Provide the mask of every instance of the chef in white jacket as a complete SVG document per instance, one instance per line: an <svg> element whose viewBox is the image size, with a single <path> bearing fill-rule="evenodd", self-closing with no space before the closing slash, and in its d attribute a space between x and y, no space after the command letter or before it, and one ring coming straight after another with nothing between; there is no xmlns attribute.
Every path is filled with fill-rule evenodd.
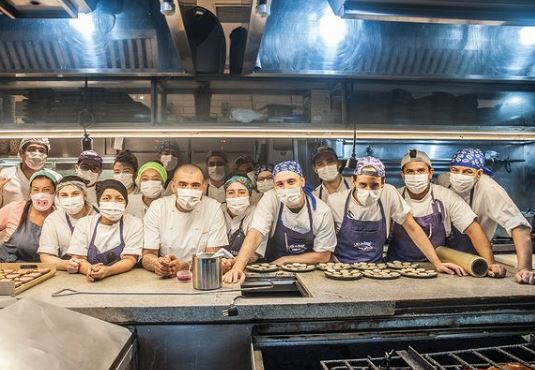
<svg viewBox="0 0 535 370"><path fill-rule="evenodd" d="M490 241L493 238L498 224L502 226L512 238L515 246L517 257L517 271L515 278L517 282L522 283L535 284L535 274L532 270L532 251L531 226L509 196L503 187L490 177L484 173L485 158L481 149L467 148L458 151L452 158L448 173L441 174L436 183L453 190L467 202L478 217L479 222ZM469 238L462 234L457 230L453 230L452 237L447 242L451 246L471 253L475 250Z"/></svg>
<svg viewBox="0 0 535 370"><path fill-rule="evenodd" d="M208 177L204 191L205 195L216 200L221 203L225 203L225 193L224 184L227 178L227 172L228 162L226 154L224 152L217 150L213 150L208 153L206 159L206 169Z"/></svg>
<svg viewBox="0 0 535 370"><path fill-rule="evenodd" d="M264 194L257 206L251 226L243 243L233 268L224 275L224 282L233 283L244 280L244 270L247 264L265 237L269 238L265 256L266 260L279 265L296 262L312 264L329 261L336 245L336 238L333 219L331 211L325 203L314 196L311 190L305 187L305 181L301 167L296 161L286 161L276 165L273 171L275 183L275 189Z"/></svg>
<svg viewBox="0 0 535 370"><path fill-rule="evenodd" d="M14 201L26 201L30 199L30 190L29 179L34 173L44 168L50 149L50 143L48 138L25 138L20 141L18 155L22 162L17 166L1 168L0 173L0 208ZM54 175L57 181L61 180L61 175L54 171L47 170Z"/></svg>
<svg viewBox="0 0 535 370"><path fill-rule="evenodd" d="M178 167L170 184L174 194L152 202L144 218L144 232L145 248L143 254L142 264L148 271L154 271L158 276L173 277L180 270L189 268L189 263L194 254L216 248L228 246L227 231L224 216L219 202L204 195L206 188L202 171L198 166L191 164L186 164Z"/></svg>

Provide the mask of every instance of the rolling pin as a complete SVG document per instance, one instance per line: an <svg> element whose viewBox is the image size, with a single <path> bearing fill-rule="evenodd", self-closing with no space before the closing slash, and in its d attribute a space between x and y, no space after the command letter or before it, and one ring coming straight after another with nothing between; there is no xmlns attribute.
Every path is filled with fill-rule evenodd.
<svg viewBox="0 0 535 370"><path fill-rule="evenodd" d="M460 266L471 275L475 277L486 277L488 269L488 265L487 261L483 258L479 256L459 251L446 247L441 246L436 248L436 252L438 256L442 262L449 262L454 263Z"/></svg>

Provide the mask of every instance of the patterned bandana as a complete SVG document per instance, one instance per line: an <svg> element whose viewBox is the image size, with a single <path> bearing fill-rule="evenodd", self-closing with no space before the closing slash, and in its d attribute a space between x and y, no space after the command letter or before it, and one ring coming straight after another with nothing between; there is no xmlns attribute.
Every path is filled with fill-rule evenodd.
<svg viewBox="0 0 535 370"><path fill-rule="evenodd" d="M253 184L251 180L245 177L241 176L234 176L225 182L224 187L225 191L226 191L228 187L234 183L238 182L239 183L246 187L249 192L250 193L251 193L253 188Z"/></svg>
<svg viewBox="0 0 535 370"><path fill-rule="evenodd" d="M460 166L469 167L478 170L484 168L485 164L485 158L484 154L480 149L470 148L466 148L456 152L452 158L451 162L451 166Z"/></svg>
<svg viewBox="0 0 535 370"><path fill-rule="evenodd" d="M21 150L28 144L32 143L44 145L47 149L47 151L50 151L50 143L48 138L25 138L23 139L22 139L19 145L19 150Z"/></svg>
<svg viewBox="0 0 535 370"><path fill-rule="evenodd" d="M259 165L255 172L255 176L258 177L258 175L262 172L266 171L273 172L274 168L274 165L272 164L261 164L263 165Z"/></svg>
<svg viewBox="0 0 535 370"><path fill-rule="evenodd" d="M81 153L78 158L78 165L81 161L86 160L91 160L96 162L102 165L103 161L102 157L95 151L93 150L86 150Z"/></svg>
<svg viewBox="0 0 535 370"><path fill-rule="evenodd" d="M374 168L377 173L379 177L385 177L385 167L383 163L378 159L370 156L365 156L367 157L362 157L357 159L357 166L354 171L353 175L360 175L364 173L364 169L368 167Z"/></svg>
<svg viewBox="0 0 535 370"><path fill-rule="evenodd" d="M295 173L299 175L299 176L303 176L303 171L299 163L298 163L294 161L287 161L279 163L278 164L274 166L273 175L274 176L283 171L290 171Z"/></svg>

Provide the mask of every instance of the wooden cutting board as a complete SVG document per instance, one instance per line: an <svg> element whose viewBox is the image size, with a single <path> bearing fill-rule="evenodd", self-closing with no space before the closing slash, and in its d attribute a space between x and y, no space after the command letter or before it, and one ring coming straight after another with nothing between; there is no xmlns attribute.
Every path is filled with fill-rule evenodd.
<svg viewBox="0 0 535 370"><path fill-rule="evenodd" d="M500 263L510 266L516 267L517 265L517 258L516 254L496 254L495 256L495 260ZM535 269L535 256L532 256L532 268Z"/></svg>

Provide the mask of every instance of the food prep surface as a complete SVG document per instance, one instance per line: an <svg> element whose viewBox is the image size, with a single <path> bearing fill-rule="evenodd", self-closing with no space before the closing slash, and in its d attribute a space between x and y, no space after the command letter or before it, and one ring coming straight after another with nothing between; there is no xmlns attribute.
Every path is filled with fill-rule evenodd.
<svg viewBox="0 0 535 370"><path fill-rule="evenodd" d="M58 271L55 277L21 294L21 298L32 297L46 302L65 307L111 322L120 324L137 323L189 323L274 320L293 320L297 318L305 320L360 318L374 316L393 316L399 306L409 307L413 303L420 308L438 302L454 304L462 301L465 306L476 302L480 307L490 303L507 305L516 302L535 301L535 286L517 284L509 271L507 278L499 279L449 276L442 274L433 279L417 279L402 277L392 280L377 280L364 277L357 280L343 281L327 279L323 271L317 270L298 274L298 278L310 297L269 297L240 298L236 303L239 310L239 316L225 317L222 313L240 292L212 291L209 295L193 289L191 282L180 282L175 279L162 279L144 269L135 269L128 273L114 276L97 283L90 283L80 274L72 275ZM149 293L154 295L76 295L53 298L52 293L68 287L77 291L119 293ZM198 295L168 295L172 293L194 293ZM223 289L239 288L235 286Z"/></svg>

